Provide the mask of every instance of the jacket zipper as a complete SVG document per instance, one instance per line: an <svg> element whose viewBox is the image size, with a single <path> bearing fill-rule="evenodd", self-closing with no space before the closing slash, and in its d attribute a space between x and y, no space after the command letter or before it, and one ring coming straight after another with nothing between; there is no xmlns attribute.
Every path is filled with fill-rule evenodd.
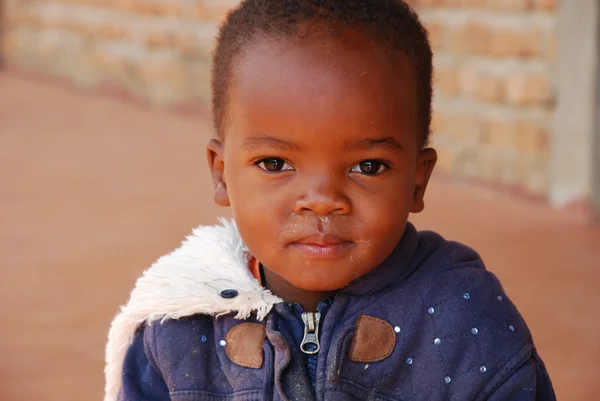
<svg viewBox="0 0 600 401"><path fill-rule="evenodd" d="M300 347L303 352L308 355L313 355L319 352L320 348L319 337L319 327L321 316L321 312L305 312L301 315L304 325L304 336Z"/></svg>
<svg viewBox="0 0 600 401"><path fill-rule="evenodd" d="M316 392L316 382L318 366L317 367L318 355L321 347L319 335L321 321L328 306L328 302L325 301L318 304L315 312L304 312L301 314L301 318L304 324L304 336L300 346L302 352L307 355L307 365L310 381L314 391Z"/></svg>

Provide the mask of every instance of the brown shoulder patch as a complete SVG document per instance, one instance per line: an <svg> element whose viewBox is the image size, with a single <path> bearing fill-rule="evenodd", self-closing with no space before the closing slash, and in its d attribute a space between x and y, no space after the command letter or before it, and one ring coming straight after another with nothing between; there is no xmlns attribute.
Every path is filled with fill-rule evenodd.
<svg viewBox="0 0 600 401"><path fill-rule="evenodd" d="M360 315L357 320L354 336L351 347L350 354L350 360L357 362L377 362L385 359L393 352L396 342L396 334L392 326L387 322L378 318L367 315Z"/></svg>
<svg viewBox="0 0 600 401"><path fill-rule="evenodd" d="M240 366L257 369L261 367L263 363L263 343L266 336L266 329L264 325L256 323L241 323L230 329L226 336L226 343L225 350L227 355L231 361Z"/></svg>

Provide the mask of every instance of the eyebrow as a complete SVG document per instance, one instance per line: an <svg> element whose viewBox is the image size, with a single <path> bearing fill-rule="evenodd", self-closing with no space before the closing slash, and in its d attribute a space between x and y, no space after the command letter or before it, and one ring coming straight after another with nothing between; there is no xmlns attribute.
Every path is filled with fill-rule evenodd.
<svg viewBox="0 0 600 401"><path fill-rule="evenodd" d="M252 151L262 147L267 147L278 150L298 150L299 146L291 142L280 139L265 134L259 133L255 133L245 139L240 148L247 151Z"/></svg>
<svg viewBox="0 0 600 401"><path fill-rule="evenodd" d="M376 138L362 138L355 140L357 141L347 143L345 146L346 149L363 149L380 148L385 149L391 151L397 151L403 149L402 145L394 138L390 136L386 137Z"/></svg>

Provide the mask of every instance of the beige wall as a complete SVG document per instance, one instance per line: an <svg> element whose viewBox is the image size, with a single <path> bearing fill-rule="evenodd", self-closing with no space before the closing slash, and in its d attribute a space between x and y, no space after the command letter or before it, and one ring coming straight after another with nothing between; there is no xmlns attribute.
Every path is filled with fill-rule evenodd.
<svg viewBox="0 0 600 401"><path fill-rule="evenodd" d="M429 29L436 57L436 93L434 125L434 145L440 150L440 168L451 175L502 185L533 195L549 198L551 180L550 153L556 100L557 0L412 0ZM8 32L6 36L6 52L11 61L19 66L66 78L83 85L110 85L159 104L173 104L207 101L210 51L219 21L235 0L9 0Z"/></svg>
<svg viewBox="0 0 600 401"><path fill-rule="evenodd" d="M557 90L559 94L554 118L555 122L552 140L552 157L550 169L551 183L549 197L553 204L561 205L595 198L595 212L600 219L600 77L600 2L596 0L560 1L558 30L559 44L559 56L557 60Z"/></svg>

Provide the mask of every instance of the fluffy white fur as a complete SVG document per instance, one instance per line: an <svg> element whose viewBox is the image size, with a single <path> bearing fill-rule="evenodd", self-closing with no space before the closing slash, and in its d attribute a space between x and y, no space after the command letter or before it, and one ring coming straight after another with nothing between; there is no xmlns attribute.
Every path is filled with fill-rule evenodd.
<svg viewBox="0 0 600 401"><path fill-rule="evenodd" d="M248 270L249 255L233 221L221 220L222 226L206 226L197 228L186 239L178 249L156 261L138 280L127 304L123 306L111 324L106 349L106 359L105 374L106 380L104 401L116 401L121 384L121 372L125 355L136 329L141 324L180 318L196 314L206 314L214 316L235 312L238 319L245 319L253 312L257 313L257 318L261 320L269 313L273 305L282 301L260 285ZM224 299L218 294L225 289L236 289L240 294L232 299Z"/></svg>

